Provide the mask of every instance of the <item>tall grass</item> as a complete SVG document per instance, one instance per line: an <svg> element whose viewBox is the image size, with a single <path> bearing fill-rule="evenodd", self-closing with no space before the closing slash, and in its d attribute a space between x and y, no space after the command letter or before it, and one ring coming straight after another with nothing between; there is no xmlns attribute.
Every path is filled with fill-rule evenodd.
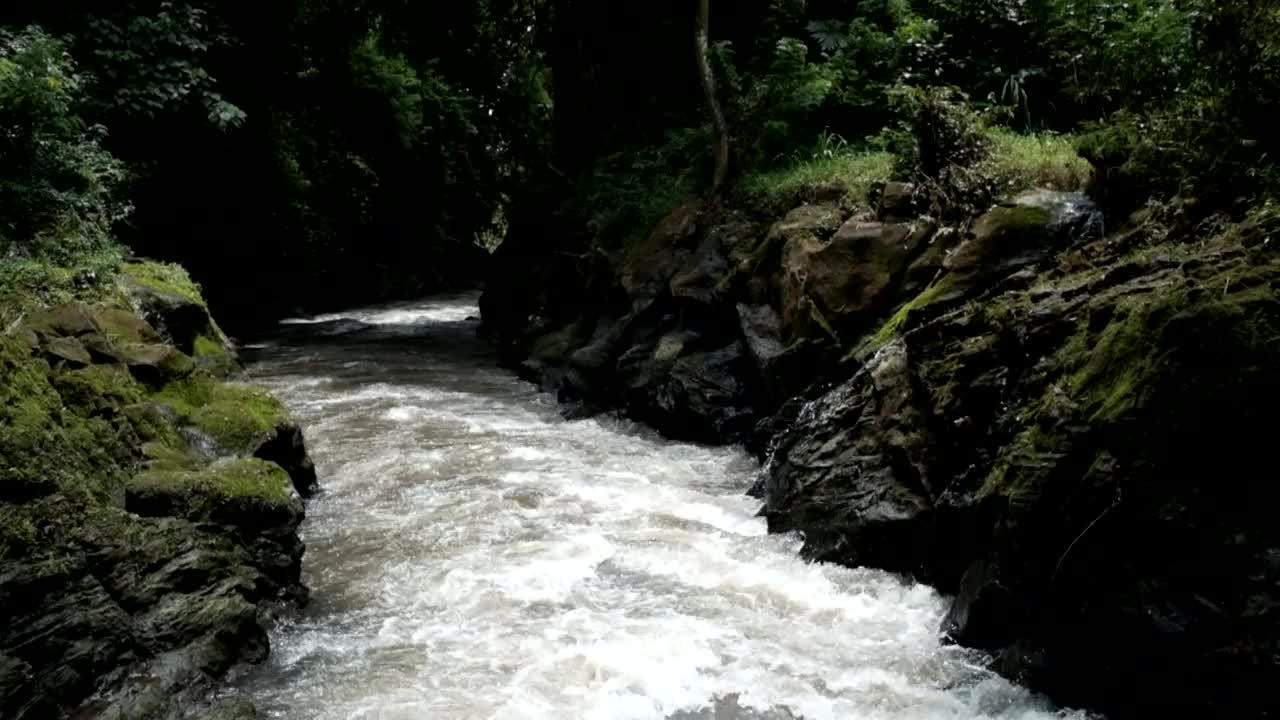
<svg viewBox="0 0 1280 720"><path fill-rule="evenodd" d="M1039 187L1065 191L1083 190L1091 177L1091 165L1077 154L1075 139L1070 136L1048 133L1024 135L1004 128L990 128L985 133L990 144L990 157L984 162L1004 191L1013 192Z"/></svg>
<svg viewBox="0 0 1280 720"><path fill-rule="evenodd" d="M749 175L742 180L742 189L751 195L774 196L788 195L812 187L833 185L843 188L848 198L856 202L865 201L874 184L890 179L896 157L890 153L879 151L861 151L847 150L840 153L822 153L779 169Z"/></svg>

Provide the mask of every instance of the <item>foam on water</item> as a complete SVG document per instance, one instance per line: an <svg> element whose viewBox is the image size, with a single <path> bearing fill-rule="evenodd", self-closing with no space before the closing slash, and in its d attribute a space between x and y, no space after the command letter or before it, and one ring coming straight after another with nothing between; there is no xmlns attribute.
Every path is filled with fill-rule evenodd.
<svg viewBox="0 0 1280 720"><path fill-rule="evenodd" d="M945 604L932 590L874 571L803 563L796 538L769 536L752 500L743 495L757 469L741 451L669 443L617 419L562 421L551 402L494 365L486 349L474 339L474 305L457 299L314 318L315 323L354 319L389 331L345 342L268 341L253 372L287 401L301 420L326 491L307 510L305 579L313 590L313 603L300 619L276 630L271 659L245 681L267 718L296 720L459 718L640 720L714 716L690 714L719 703L717 718L1029 720L1068 716L982 669L974 654L941 644L937 629Z"/></svg>

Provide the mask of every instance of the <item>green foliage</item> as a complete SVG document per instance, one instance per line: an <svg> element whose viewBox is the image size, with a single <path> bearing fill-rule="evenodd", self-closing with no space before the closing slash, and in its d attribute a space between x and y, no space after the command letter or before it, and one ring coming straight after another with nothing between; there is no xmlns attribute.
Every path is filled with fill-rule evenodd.
<svg viewBox="0 0 1280 720"><path fill-rule="evenodd" d="M683 200L698 193L705 185L704 179L710 175L709 147L710 136L703 128L690 128L669 133L666 142L660 145L630 149L604 157L597 163L593 172L582 180L576 189L571 212L588 217L594 235L605 247L613 247L646 234L653 225ZM690 162L697 157L701 162Z"/></svg>
<svg viewBox="0 0 1280 720"><path fill-rule="evenodd" d="M161 2L126 2L114 10L99 11L86 17L83 40L92 50L96 73L111 80L111 94L98 96L107 112L116 111L123 119L137 114L151 119L189 106L200 109L214 126L224 129L235 127L244 122L246 115L242 109L227 101L216 91L218 81L209 74L209 53L216 48L228 46L231 41L217 25L219 20L207 9L198 5L165 0Z"/></svg>
<svg viewBox="0 0 1280 720"><path fill-rule="evenodd" d="M37 28L29 28L15 35L0 29L0 264L0 278L6 285L37 286L44 263L72 267L86 255L110 256L114 246L109 237L111 224L127 215L128 207L114 198L113 190L123 176L123 166L101 147L103 129L86 123L79 115L84 81L60 43ZM88 262L86 270L92 271L102 263Z"/></svg>
<svg viewBox="0 0 1280 720"><path fill-rule="evenodd" d="M996 184L1005 192L1010 194L1035 187L1041 187L1065 191L1084 191L1090 180L1092 171L1088 162L1078 154L1076 138L1049 132L1024 134L997 127L986 131L990 152L987 160L996 179Z"/></svg>

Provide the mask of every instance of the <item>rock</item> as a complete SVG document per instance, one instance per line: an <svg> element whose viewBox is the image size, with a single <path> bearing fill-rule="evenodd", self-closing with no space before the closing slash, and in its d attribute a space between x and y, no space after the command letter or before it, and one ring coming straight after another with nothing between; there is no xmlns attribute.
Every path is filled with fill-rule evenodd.
<svg viewBox="0 0 1280 720"><path fill-rule="evenodd" d="M1043 262L1073 243L1082 243L1102 237L1101 212L1083 194L1046 191L1037 191L1017 197L1012 204L994 209L977 220L970 236L951 253L943 264L955 280L970 285Z"/></svg>
<svg viewBox="0 0 1280 720"><path fill-rule="evenodd" d="M83 367L93 363L93 359L82 343L72 337L55 337L44 344L43 348L46 355L53 364L68 364L72 367Z"/></svg>
<svg viewBox="0 0 1280 720"><path fill-rule="evenodd" d="M297 493L304 498L313 496L319 489L317 475L314 465L307 451L301 428L296 423L288 422L277 425L272 436L262 443L252 455L257 458L276 464L287 472Z"/></svg>
<svg viewBox="0 0 1280 720"><path fill-rule="evenodd" d="M162 338L151 324L128 309L112 306L97 306L92 311L93 319L106 337L129 343L146 344L160 343Z"/></svg>
<svg viewBox="0 0 1280 720"><path fill-rule="evenodd" d="M660 428L670 437L700 442L723 443L743 439L755 422L755 413L751 403L749 388L744 379L750 376L750 360L741 341L712 351L700 351L684 354L686 345L697 340L693 336L666 335L655 351L655 363L645 365L649 372L635 378L626 395L627 408L631 416Z"/></svg>
<svg viewBox="0 0 1280 720"><path fill-rule="evenodd" d="M954 640L991 651L998 669L1069 705L1096 708L1118 718L1196 712L1217 716L1260 717L1280 672L1274 658L1280 646L1280 567L1267 561L1280 545L1271 514L1280 492L1245 468L1266 465L1270 418L1279 399L1276 345L1238 327L1278 327L1280 264L1225 248L1202 253L1196 261L1170 265L1157 251L1137 256L1100 247L1091 265L1071 272L1033 258L1054 240L1030 255L1000 251L952 271L973 270L983 301L956 305L922 319L870 357L859 373L780 423L765 479L766 513L771 530L803 532L805 556L908 573L956 596L942 629Z"/></svg>
<svg viewBox="0 0 1280 720"><path fill-rule="evenodd" d="M906 224L864 223L850 220L827 243L819 242L814 236L798 235L788 241L783 251L781 303L784 333L787 338L828 336L838 342L865 326L872 319L868 313L882 308L906 267L935 229L930 223Z"/></svg>
<svg viewBox="0 0 1280 720"><path fill-rule="evenodd" d="M102 332L88 307L82 303L71 302L35 313L24 322L25 327L29 328L45 339L49 339L61 337L72 338L91 333Z"/></svg>
<svg viewBox="0 0 1280 720"><path fill-rule="evenodd" d="M1000 582L992 558L980 558L967 569L960 582L960 587L943 621L942 631L949 640L965 646L989 650L1002 649L1017 640L1015 629L1018 625L1019 606L1014 593Z"/></svg>
<svg viewBox="0 0 1280 720"><path fill-rule="evenodd" d="M932 566L934 545L938 543L931 491L933 483L928 458L933 449L927 422L914 405L919 402L903 345L894 344L879 352L859 375L800 411L794 424L779 437L767 467L765 516L772 532L801 531L805 538L804 555L814 559L883 568L931 581L955 570Z"/></svg>
<svg viewBox="0 0 1280 720"><path fill-rule="evenodd" d="M671 211L652 231L646 241L631 250L623 265L620 277L621 286L631 300L633 310L639 310L666 292L673 277L692 257L698 242L699 219L704 209L702 201L690 201Z"/></svg>
<svg viewBox="0 0 1280 720"><path fill-rule="evenodd" d="M128 281L125 286L143 318L167 340L179 350L188 355L196 354L196 340L201 337L222 337L206 307L201 301L186 294L136 281Z"/></svg>
<svg viewBox="0 0 1280 720"><path fill-rule="evenodd" d="M136 379L151 386L158 387L174 380L179 380L188 376L195 370L195 363L190 357L170 345L162 344L127 344L114 347L114 356L117 361L126 366Z"/></svg>
<svg viewBox="0 0 1280 720"><path fill-rule="evenodd" d="M910 183L891 181L886 183L880 194L877 213L879 220L888 223L899 223L908 221L915 217L915 186Z"/></svg>
<svg viewBox="0 0 1280 720"><path fill-rule="evenodd" d="M769 305L753 305L737 304L737 309L740 329L749 351L761 376L767 375L771 365L783 352L781 319L777 312Z"/></svg>

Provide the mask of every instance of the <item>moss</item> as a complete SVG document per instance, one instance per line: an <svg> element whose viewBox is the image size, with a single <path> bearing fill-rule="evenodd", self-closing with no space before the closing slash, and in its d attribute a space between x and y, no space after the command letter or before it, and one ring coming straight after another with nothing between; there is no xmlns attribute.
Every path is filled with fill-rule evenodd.
<svg viewBox="0 0 1280 720"><path fill-rule="evenodd" d="M239 369L237 359L222 340L209 334L202 334L196 338L194 342L193 355L197 365L217 375L224 376L233 373Z"/></svg>
<svg viewBox="0 0 1280 720"><path fill-rule="evenodd" d="M123 367L112 365L95 365L79 369L57 373L53 379L53 384L66 405L85 415L113 414L121 408L141 401L145 390Z"/></svg>
<svg viewBox="0 0 1280 720"><path fill-rule="evenodd" d="M182 381L169 384L154 398L173 409L183 423L188 424L207 434L223 448L231 452L250 453L281 424L287 421L288 413L281 403L264 390L244 384L220 382L208 376L198 375Z"/></svg>
<svg viewBox="0 0 1280 720"><path fill-rule="evenodd" d="M121 412L131 423L140 440L147 443L157 443L163 446L180 449L185 444L175 425L176 418L160 405L154 402L144 401L121 408Z"/></svg>
<svg viewBox="0 0 1280 720"><path fill-rule="evenodd" d="M873 352L885 346L902 333L909 323L912 314L935 303L946 295L952 289L947 277L943 277L932 284L902 307L873 333L868 338L856 352L861 353L869 351Z"/></svg>
<svg viewBox="0 0 1280 720"><path fill-rule="evenodd" d="M90 408L64 404L63 398L55 388L48 364L32 356L28 348L15 338L0 337L0 415L0 499L39 496L55 491L82 490L90 497L106 501L131 470L136 458L137 440L127 422L93 415ZM127 383L105 375L73 375L74 397L94 397L98 393L130 393Z"/></svg>
<svg viewBox="0 0 1280 720"><path fill-rule="evenodd" d="M228 459L215 462L199 469L190 469L178 463L166 462L175 458L162 458L145 471L134 477L128 484L130 493L183 499L189 510L203 514L222 501L246 499L276 506L290 505L296 502L289 476L281 467L273 463L255 458Z"/></svg>
<svg viewBox="0 0 1280 720"><path fill-rule="evenodd" d="M179 295L204 307L205 303L199 286L190 277L186 270L179 265L147 261L149 262L125 263L121 269L121 274L124 279L152 289Z"/></svg>

